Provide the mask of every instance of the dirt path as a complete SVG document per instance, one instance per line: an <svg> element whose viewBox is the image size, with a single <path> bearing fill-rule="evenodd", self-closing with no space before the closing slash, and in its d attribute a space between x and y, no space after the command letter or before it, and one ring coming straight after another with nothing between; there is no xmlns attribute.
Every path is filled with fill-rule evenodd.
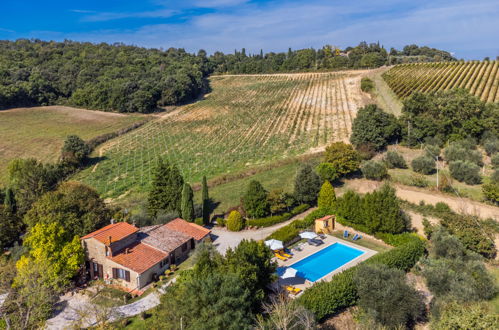
<svg viewBox="0 0 499 330"><path fill-rule="evenodd" d="M481 203L465 198L461 198L447 195L432 191L427 191L418 188L406 186L399 184L393 184L398 197L412 203L419 204L421 200L428 204L435 204L439 202L443 202L449 205L450 208L456 212L461 213L476 215L482 218L491 218L499 222L499 208L497 207ZM341 188L341 190L352 189L360 193L364 193L371 192L380 187L384 183L363 179L354 179L346 182L345 186Z"/></svg>

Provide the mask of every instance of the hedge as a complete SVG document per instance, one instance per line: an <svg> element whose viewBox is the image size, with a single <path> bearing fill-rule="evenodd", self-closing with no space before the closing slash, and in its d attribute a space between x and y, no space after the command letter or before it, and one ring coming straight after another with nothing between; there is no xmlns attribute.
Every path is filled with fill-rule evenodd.
<svg viewBox="0 0 499 330"><path fill-rule="evenodd" d="M330 210L326 209L317 209L313 211L302 220L296 220L274 232L265 239L276 239L281 241L285 244L291 241L298 235L300 230L310 228L314 223L315 219L317 219L327 215L332 214Z"/></svg>
<svg viewBox="0 0 499 330"><path fill-rule="evenodd" d="M247 226L258 227L268 227L288 220L292 217L301 213L302 213L310 208L310 205L306 204L301 204L292 209L291 212L288 212L281 215L272 216L264 218L254 219L248 219L246 222Z"/></svg>
<svg viewBox="0 0 499 330"><path fill-rule="evenodd" d="M388 233L376 233L374 236L379 239L380 239L387 244L396 247L401 246L414 240L419 240L420 238L417 234L413 233L392 234Z"/></svg>
<svg viewBox="0 0 499 330"><path fill-rule="evenodd" d="M323 281L318 282L304 292L297 300L301 304L315 315L319 321L346 308L356 304L358 297L354 281L354 276L359 266L357 265L334 276L331 281L327 282ZM406 271L413 267L424 253L424 243L421 239L416 240L412 239L410 242L383 253L379 253L362 263L375 264L383 264Z"/></svg>

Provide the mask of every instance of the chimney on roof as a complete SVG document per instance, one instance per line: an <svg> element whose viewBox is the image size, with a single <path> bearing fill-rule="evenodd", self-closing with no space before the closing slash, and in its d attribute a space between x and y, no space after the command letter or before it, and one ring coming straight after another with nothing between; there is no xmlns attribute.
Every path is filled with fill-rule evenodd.
<svg viewBox="0 0 499 330"><path fill-rule="evenodd" d="M114 220L115 219L111 218L110 223L113 224L114 224Z"/></svg>
<svg viewBox="0 0 499 330"><path fill-rule="evenodd" d="M126 248L125 250L125 254L128 254L129 252L129 248Z"/></svg>
<svg viewBox="0 0 499 330"><path fill-rule="evenodd" d="M112 236L110 236L108 237L109 241L109 245L111 245L112 241Z"/></svg>

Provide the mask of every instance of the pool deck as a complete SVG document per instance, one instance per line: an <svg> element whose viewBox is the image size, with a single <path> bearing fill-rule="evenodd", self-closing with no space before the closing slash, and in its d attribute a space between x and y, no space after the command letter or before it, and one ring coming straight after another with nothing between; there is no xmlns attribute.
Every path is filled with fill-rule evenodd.
<svg viewBox="0 0 499 330"><path fill-rule="evenodd" d="M275 258L278 263L278 267L284 267L289 266L333 244L338 243L363 251L363 254L345 264L318 280L315 282L322 281L330 281L333 276L364 261L378 253L379 252L357 245L351 240L340 239L326 234L326 238L322 240L324 244L317 246L312 246L305 242L301 246L303 251L297 251L292 248L293 257L285 261ZM279 278L278 283L280 285L292 285L303 290L313 285L315 283L297 276L296 277L284 279Z"/></svg>

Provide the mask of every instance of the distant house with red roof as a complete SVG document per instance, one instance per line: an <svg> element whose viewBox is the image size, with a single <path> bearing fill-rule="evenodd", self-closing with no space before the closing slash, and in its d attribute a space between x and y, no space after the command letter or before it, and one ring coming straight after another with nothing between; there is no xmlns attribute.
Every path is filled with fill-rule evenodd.
<svg viewBox="0 0 499 330"><path fill-rule="evenodd" d="M86 254L86 266L91 279L98 278L108 280L132 290L142 288L153 281L173 264L177 265L187 258L189 253L199 243L210 237L211 230L178 218L166 224L139 228L125 222L112 223L81 238Z"/></svg>

